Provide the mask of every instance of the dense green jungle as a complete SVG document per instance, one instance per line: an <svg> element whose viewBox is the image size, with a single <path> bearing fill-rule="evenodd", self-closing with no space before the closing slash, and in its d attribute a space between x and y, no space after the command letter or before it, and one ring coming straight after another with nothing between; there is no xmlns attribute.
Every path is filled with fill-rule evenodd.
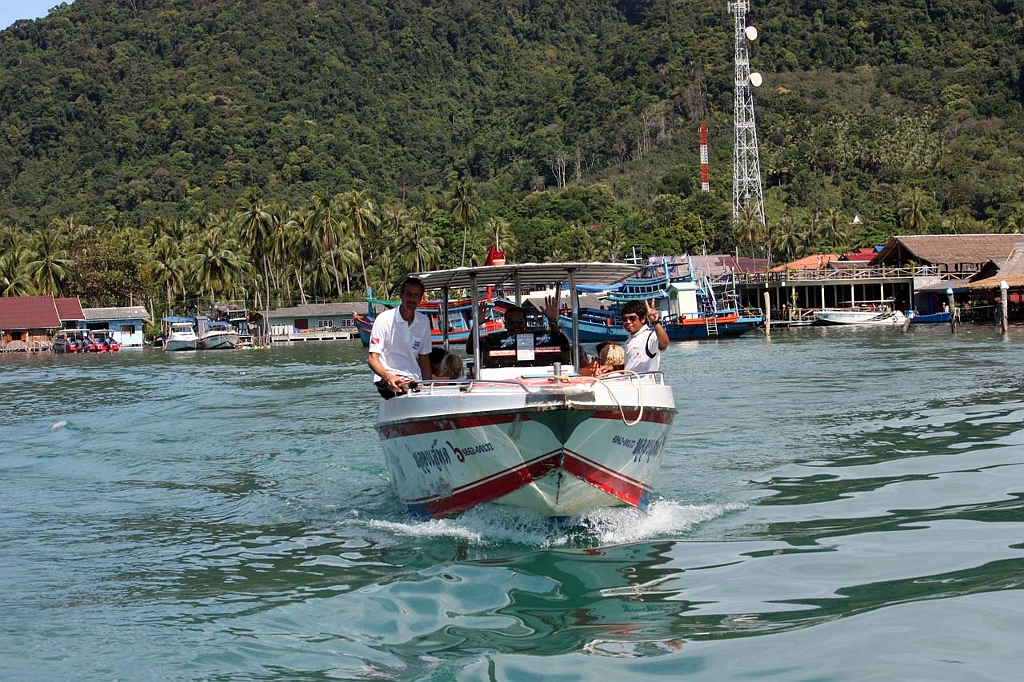
<svg viewBox="0 0 1024 682"><path fill-rule="evenodd" d="M481 262L496 235L511 260L621 259L634 253L733 252L780 262L810 253L881 244L894 234L1016 232L1024 226L1024 0L779 0L750 3L745 21L760 33L748 46L751 69L764 75L754 97L767 224L732 212L734 20L726 0L482 0L78 0L58 5L44 19L17 22L0 36L0 295L77 295L92 307L152 299L158 312L189 310L215 299L243 299L255 305L362 298L368 286L384 291L407 270ZM699 191L698 127L709 126L710 192Z"/></svg>

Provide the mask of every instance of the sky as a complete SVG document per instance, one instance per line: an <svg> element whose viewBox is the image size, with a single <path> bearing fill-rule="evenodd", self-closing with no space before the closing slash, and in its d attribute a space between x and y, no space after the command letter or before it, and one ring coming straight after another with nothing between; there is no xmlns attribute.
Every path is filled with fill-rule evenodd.
<svg viewBox="0 0 1024 682"><path fill-rule="evenodd" d="M5 29L19 19L34 19L44 17L50 9L70 0L0 0L0 29Z"/></svg>

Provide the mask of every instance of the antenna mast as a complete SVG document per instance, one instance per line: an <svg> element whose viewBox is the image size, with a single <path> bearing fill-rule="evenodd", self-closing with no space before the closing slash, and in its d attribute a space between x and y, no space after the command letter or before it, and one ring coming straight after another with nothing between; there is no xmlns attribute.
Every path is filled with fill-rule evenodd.
<svg viewBox="0 0 1024 682"><path fill-rule="evenodd" d="M748 0L737 0L727 4L735 19L734 145L733 184L733 224L738 227L741 214L749 207L763 227L765 221L754 111L752 86L759 87L762 81L761 73L750 73L746 42L757 39L757 30L754 26L747 27L745 15L749 7Z"/></svg>
<svg viewBox="0 0 1024 682"><path fill-rule="evenodd" d="M708 134L707 126L703 124L699 126L699 137L700 169L701 191L706 192L710 191L709 174L709 169L708 144L707 140Z"/></svg>

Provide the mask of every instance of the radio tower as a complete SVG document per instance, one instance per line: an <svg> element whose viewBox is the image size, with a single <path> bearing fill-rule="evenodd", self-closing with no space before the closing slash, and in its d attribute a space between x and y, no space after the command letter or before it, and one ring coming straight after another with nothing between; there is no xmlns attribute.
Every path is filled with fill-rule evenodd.
<svg viewBox="0 0 1024 682"><path fill-rule="evenodd" d="M709 174L709 162L707 141L708 133L707 126L702 124L699 128L700 173L701 191L706 192L710 191Z"/></svg>
<svg viewBox="0 0 1024 682"><path fill-rule="evenodd" d="M738 226L741 214L749 207L763 227L765 222L753 101L752 87L759 87L763 79L760 73L750 73L746 42L757 39L757 30L754 26L747 27L745 15L749 7L748 0L737 0L727 4L735 19L735 72L734 115L733 218L734 226Z"/></svg>

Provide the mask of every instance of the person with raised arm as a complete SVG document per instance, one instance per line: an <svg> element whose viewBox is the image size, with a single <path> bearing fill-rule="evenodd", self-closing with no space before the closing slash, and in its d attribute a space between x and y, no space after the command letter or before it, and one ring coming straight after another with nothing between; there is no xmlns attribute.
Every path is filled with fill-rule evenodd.
<svg viewBox="0 0 1024 682"><path fill-rule="evenodd" d="M625 303L622 308L622 321L624 328L630 335L625 348L625 369L639 373L659 371L660 366L660 353L669 347L669 338L660 320L660 314L651 301L632 300Z"/></svg>

